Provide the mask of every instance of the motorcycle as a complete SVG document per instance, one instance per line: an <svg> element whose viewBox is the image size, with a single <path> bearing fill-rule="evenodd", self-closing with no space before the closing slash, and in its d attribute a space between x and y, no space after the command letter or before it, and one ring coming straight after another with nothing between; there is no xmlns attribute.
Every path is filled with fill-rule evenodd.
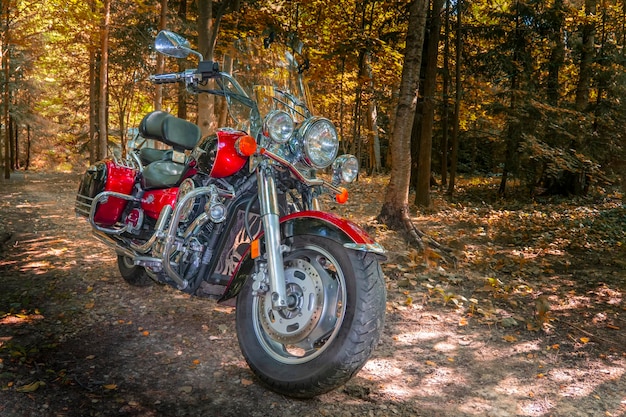
<svg viewBox="0 0 626 417"><path fill-rule="evenodd" d="M146 286L155 282L167 284L192 295L217 298L219 303L236 300L235 319L239 346L252 372L272 390L291 397L309 398L332 390L348 381L364 366L379 340L384 321L386 289L379 261L386 259L384 249L356 224L321 209L321 198L330 193L340 204L347 200L347 191L339 185L355 181L359 164L353 155L337 156L340 142L332 121L313 114L303 76L307 61L299 62L301 44L291 38L283 44L268 36L260 46L249 40L239 42L232 50L246 59L233 58L234 70L221 72L217 63L205 60L184 37L169 31L160 31L155 41L155 49L166 56L180 58L198 55L198 68L176 73L150 75L153 84L182 83L194 94L210 94L225 106L230 124L203 138L199 126L159 110L145 115L138 128L140 136L171 146L170 150L150 149L130 153L127 159L105 159L88 168L81 181L76 199L76 212L87 219L95 236L115 250L120 274L129 285ZM273 57L271 65L264 64L268 56Z"/></svg>

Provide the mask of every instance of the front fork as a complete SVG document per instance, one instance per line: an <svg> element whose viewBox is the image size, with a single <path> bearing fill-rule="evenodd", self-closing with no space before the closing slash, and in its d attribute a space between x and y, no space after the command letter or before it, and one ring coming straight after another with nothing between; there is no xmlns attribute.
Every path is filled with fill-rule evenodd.
<svg viewBox="0 0 626 417"><path fill-rule="evenodd" d="M283 250L281 242L279 218L280 214L276 186L274 178L270 169L264 166L258 166L257 171L261 219L263 224L267 262L267 270L269 277L269 287L273 309L281 309L287 307L287 294L283 262Z"/></svg>

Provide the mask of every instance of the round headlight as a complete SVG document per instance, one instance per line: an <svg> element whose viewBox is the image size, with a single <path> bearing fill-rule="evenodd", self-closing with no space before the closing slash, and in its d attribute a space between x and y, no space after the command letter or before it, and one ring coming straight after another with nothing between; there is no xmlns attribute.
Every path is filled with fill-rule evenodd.
<svg viewBox="0 0 626 417"><path fill-rule="evenodd" d="M359 167L357 158L352 155L346 154L338 157L333 163L333 179L338 183L344 182L345 183L349 183L353 182L356 178L358 174Z"/></svg>
<svg viewBox="0 0 626 417"><path fill-rule="evenodd" d="M275 110L268 114L265 119L265 130L267 135L274 141L278 143L286 143L292 136L295 128L293 120L289 114L283 111Z"/></svg>
<svg viewBox="0 0 626 417"><path fill-rule="evenodd" d="M329 166L333 161L337 155L339 143L337 133L333 124L330 120L319 117L314 117L304 122L301 130L301 134L304 153L306 163L315 168L321 169Z"/></svg>
<svg viewBox="0 0 626 417"><path fill-rule="evenodd" d="M184 196L195 189L195 185L192 179L187 178L180 184L177 195L177 204L181 201ZM181 211L181 221L186 221L194 206L194 199L190 199L192 200L187 201Z"/></svg>

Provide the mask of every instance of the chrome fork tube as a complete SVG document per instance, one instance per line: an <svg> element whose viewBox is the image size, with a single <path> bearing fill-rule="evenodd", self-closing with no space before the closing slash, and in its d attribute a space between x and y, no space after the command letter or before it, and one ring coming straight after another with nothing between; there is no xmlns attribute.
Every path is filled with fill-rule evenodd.
<svg viewBox="0 0 626 417"><path fill-rule="evenodd" d="M273 309L280 309L287 306L287 298L281 244L279 217L279 208L276 185L273 177L269 169L260 166L257 170L261 218L263 223L265 241L265 245L267 257L267 265L272 304Z"/></svg>

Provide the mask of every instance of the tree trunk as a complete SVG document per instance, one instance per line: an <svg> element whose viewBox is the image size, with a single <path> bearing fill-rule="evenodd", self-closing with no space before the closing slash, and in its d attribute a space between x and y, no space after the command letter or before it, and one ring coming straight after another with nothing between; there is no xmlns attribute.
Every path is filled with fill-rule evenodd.
<svg viewBox="0 0 626 417"><path fill-rule="evenodd" d="M460 123L460 116L461 90L462 86L461 77L462 41L461 37L462 33L462 0L457 0L457 18L455 34L456 36L455 49L455 104L454 113L450 162L450 177L448 187L448 194L453 194L455 185L456 174L458 159L458 150Z"/></svg>
<svg viewBox="0 0 626 417"><path fill-rule="evenodd" d="M357 82L355 93L352 119L353 123L352 132L349 139L349 153L355 154L357 149L357 142L361 142L361 123L363 88L361 82ZM358 78L361 79L365 76L365 55L366 51L364 50L359 51L358 60ZM360 155L357 154L357 159L360 160Z"/></svg>
<svg viewBox="0 0 626 417"><path fill-rule="evenodd" d="M167 0L160 0L160 19L158 28L161 30L165 29L167 25L167 10L168 12ZM163 84L156 84L155 89L154 110L162 110L163 92ZM165 56L162 54L156 54L156 73L159 74L165 72Z"/></svg>
<svg viewBox="0 0 626 417"><path fill-rule="evenodd" d="M177 115L179 118L186 119L187 117L187 91L184 83L177 83L178 89L177 100L178 104L177 109ZM181 0L179 4L178 15L179 18L182 23L183 27L186 25L187 19L187 0ZM178 60L178 71L183 72L186 68L186 60Z"/></svg>
<svg viewBox="0 0 626 417"><path fill-rule="evenodd" d="M227 103L225 98L221 98L219 101L219 106L217 113L218 126L226 126L228 122L228 108ZM229 55L225 55L223 61L223 66L222 70L227 73L232 74L233 68L233 60Z"/></svg>
<svg viewBox="0 0 626 417"><path fill-rule="evenodd" d="M31 140L31 126L27 124L27 130L26 147L25 154L26 152L25 159L25 170L28 171L30 166L30 160Z"/></svg>
<svg viewBox="0 0 626 417"><path fill-rule="evenodd" d="M555 0L554 4L551 10L552 38L552 47L550 59L548 64L547 89L547 99L549 104L553 106L558 106L560 95L560 91L559 74L564 62L565 54L563 34L564 13L563 8L563 0Z"/></svg>
<svg viewBox="0 0 626 417"><path fill-rule="evenodd" d="M434 116L434 96L436 92L437 67L441 22L441 12L444 4L444 0L434 0L430 28L430 33L429 44L427 48L427 61L424 85L424 96L420 140L418 167L415 202L418 206L427 207L431 206L430 192L432 143Z"/></svg>
<svg viewBox="0 0 626 417"><path fill-rule="evenodd" d="M450 0L446 0L445 11L445 29L443 65L442 105L442 137L440 146L441 182L441 190L447 185L448 158L448 148L450 105L449 101L450 85L450 18Z"/></svg>
<svg viewBox="0 0 626 417"><path fill-rule="evenodd" d="M411 133L415 111L418 81L421 63L428 4L428 0L415 0L410 6L410 13L406 41L405 56L401 79L398 102L390 147L392 162L390 181L386 191L383 204L378 219L393 228L398 228L404 230L411 230L406 222L410 223L408 200L411 165L410 147Z"/></svg>
<svg viewBox="0 0 626 417"><path fill-rule="evenodd" d="M108 118L108 56L108 45L109 33L111 0L104 0L103 5L103 12L101 32L101 51L100 69L99 108L99 158L106 158L108 150L108 128L107 124Z"/></svg>
<svg viewBox="0 0 626 417"><path fill-rule="evenodd" d="M597 132L599 121L603 116L604 110L603 104L605 92L609 91L608 84L605 76L600 76L597 81L597 88L594 119L593 126L593 131ZM605 60L610 59L606 51L608 34L607 31L607 11L605 7L602 7L602 21L600 29L600 44L598 50L598 54L597 58L599 62L605 62Z"/></svg>
<svg viewBox="0 0 626 417"><path fill-rule="evenodd" d="M510 117L508 123L507 133L505 138L506 142L505 158L503 170L498 193L499 195L504 197L506 194L506 187L509 174L514 170L516 163L517 149L520 139L519 124ZM512 115L517 107L519 74L516 72L511 75L510 100L510 105ZM517 46L521 44L518 40L521 29L519 7L519 0L517 4L515 20L516 25L515 28L515 49L513 52L513 61L517 63L519 56Z"/></svg>
<svg viewBox="0 0 626 417"><path fill-rule="evenodd" d="M96 140L97 130L98 101L97 96L98 96L97 69L96 49L97 42L96 31L91 31L90 41L88 49L89 59L89 136L90 164L93 165L98 159L98 145ZM93 0L90 2L92 12L95 12L95 3Z"/></svg>
<svg viewBox="0 0 626 417"><path fill-rule="evenodd" d="M212 27L212 0L198 0L198 43L199 51L203 56L205 60L212 60L213 51L210 42ZM198 94L198 100L197 123L201 129L203 137L208 135L214 127L212 125L214 112L213 97L207 93Z"/></svg>
<svg viewBox="0 0 626 417"><path fill-rule="evenodd" d="M4 24L5 22L3 41L2 65L4 70L3 97L4 107L3 122L5 131L4 162L4 179L10 179L10 173L11 161L10 148L11 138L9 125L10 125L9 113L10 99L10 86L9 82L10 74L10 27L10 11L8 2L4 2L2 9L5 19Z"/></svg>
<svg viewBox="0 0 626 417"><path fill-rule="evenodd" d="M14 118L9 114L9 122L8 127L10 139L10 151L11 171L15 171L18 167L17 143L17 125Z"/></svg>
<svg viewBox="0 0 626 417"><path fill-rule="evenodd" d="M581 56L579 68L579 77L576 89L575 107L578 111L582 111L587 107L589 99L589 94L591 82L593 58L594 58L595 26L592 17L596 11L596 0L585 0L585 13L590 22L584 24L581 29L582 43Z"/></svg>
<svg viewBox="0 0 626 417"><path fill-rule="evenodd" d="M212 8L212 0L198 0L198 41L199 51L203 56L205 60L213 60L214 51L217 40L221 19L228 10L233 11L238 10L240 6L240 0L224 0L219 3L219 7L214 15ZM215 104L213 95L205 94L198 94L198 124L200 127L203 135L209 134L216 126L217 118L215 112Z"/></svg>
<svg viewBox="0 0 626 417"><path fill-rule="evenodd" d="M380 138L378 132L377 111L376 100L372 99L369 104L368 119L368 129L370 137L368 142L369 144L370 164L369 175L381 172L381 159Z"/></svg>

